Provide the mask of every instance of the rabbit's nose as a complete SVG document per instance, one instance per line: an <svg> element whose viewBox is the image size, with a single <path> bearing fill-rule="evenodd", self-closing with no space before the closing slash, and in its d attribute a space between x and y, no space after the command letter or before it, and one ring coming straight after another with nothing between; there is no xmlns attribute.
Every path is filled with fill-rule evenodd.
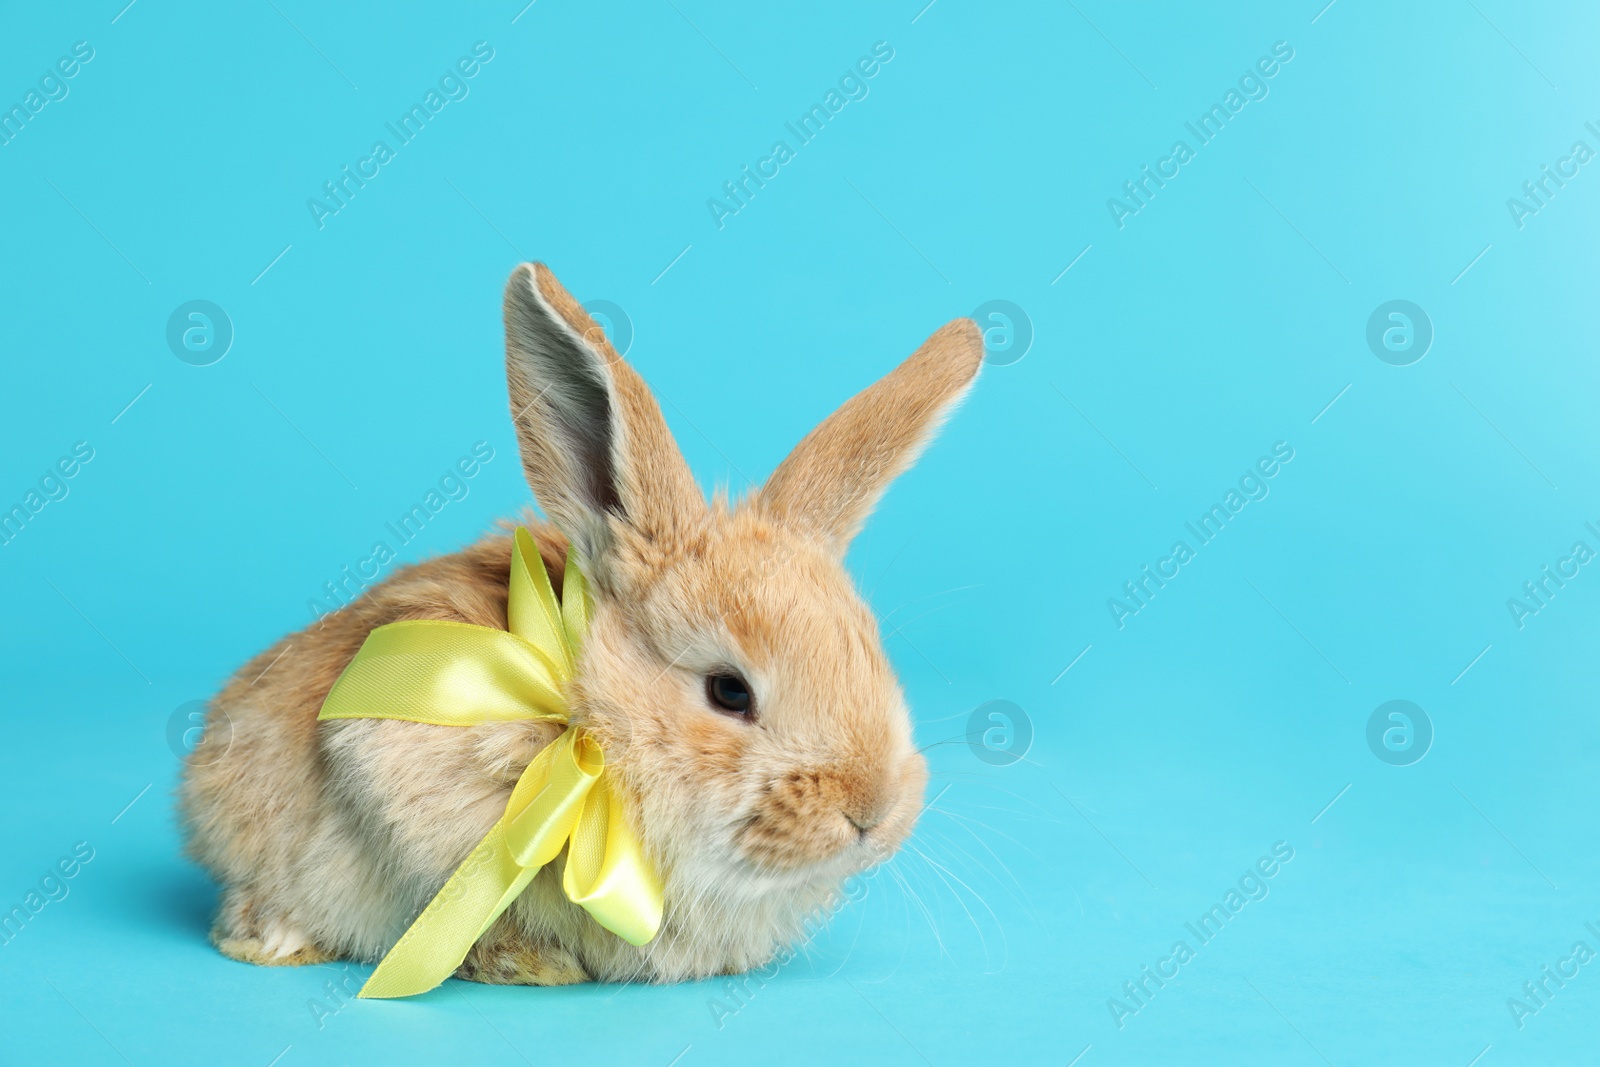
<svg viewBox="0 0 1600 1067"><path fill-rule="evenodd" d="M894 806L894 799L889 790L882 784L875 783L865 787L859 784L853 789L847 791L839 800L841 815L864 837L887 819Z"/></svg>
<svg viewBox="0 0 1600 1067"><path fill-rule="evenodd" d="M894 807L896 798L894 783L884 767L876 761L854 759L840 762L831 767L819 783L821 796L832 802L843 816L863 837L886 820Z"/></svg>
<svg viewBox="0 0 1600 1067"><path fill-rule="evenodd" d="M858 831L860 835L864 836L881 823L884 817L882 812L859 813L846 809L843 813L845 817Z"/></svg>

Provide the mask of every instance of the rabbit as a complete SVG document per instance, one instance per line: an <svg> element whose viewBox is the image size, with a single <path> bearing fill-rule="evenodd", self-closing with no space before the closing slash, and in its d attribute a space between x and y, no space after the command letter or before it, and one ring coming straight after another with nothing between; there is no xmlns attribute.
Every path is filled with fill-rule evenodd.
<svg viewBox="0 0 1600 1067"><path fill-rule="evenodd" d="M592 617L568 696L571 719L600 741L613 783L663 884L664 916L657 937L639 948L610 933L561 893L559 862L549 864L474 945L455 975L484 983L554 985L591 981L677 982L765 967L835 903L846 879L892 856L919 817L928 776L902 692L881 645L877 622L843 567L845 551L890 481L907 468L976 379L985 349L972 319L949 322L894 371L853 398L808 434L756 492L741 501L705 500L647 386L544 264L521 264L504 294L508 389L524 474L549 522L524 517L559 596L569 543L592 589ZM498 818L521 771L563 728L538 720L455 727L382 719L317 720L333 683L375 627L405 619L449 620L504 629L513 540L507 527L459 552L401 568L362 596L250 660L209 705L205 741L187 757L179 799L189 852L222 886L212 940L226 957L268 966L379 960Z"/></svg>

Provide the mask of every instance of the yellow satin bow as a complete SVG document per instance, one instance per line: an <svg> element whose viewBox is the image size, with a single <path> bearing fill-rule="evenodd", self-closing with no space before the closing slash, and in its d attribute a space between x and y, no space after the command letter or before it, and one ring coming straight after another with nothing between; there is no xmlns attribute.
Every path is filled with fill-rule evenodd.
<svg viewBox="0 0 1600 1067"><path fill-rule="evenodd" d="M637 946L654 938L662 917L662 889L607 779L602 748L582 728L569 727L528 765L514 788L503 815L384 958L360 992L360 997L404 997L431 990L454 972L473 945L542 868L566 848L563 892L607 929ZM586 582L570 551L559 606L541 557L526 529L516 530L508 598L508 631L445 621L405 621L375 628L332 688L318 719L381 718L454 726L521 720L568 722L566 691L589 614Z"/></svg>

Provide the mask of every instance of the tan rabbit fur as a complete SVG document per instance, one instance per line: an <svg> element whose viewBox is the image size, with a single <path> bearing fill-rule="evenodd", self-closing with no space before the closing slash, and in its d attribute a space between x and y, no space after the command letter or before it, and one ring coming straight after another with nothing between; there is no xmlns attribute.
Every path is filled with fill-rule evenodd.
<svg viewBox="0 0 1600 1067"><path fill-rule="evenodd" d="M470 952L457 974L484 982L675 981L759 967L800 934L805 917L829 903L846 877L890 856L914 826L927 780L900 688L881 647L876 618L856 593L841 558L889 481L906 467L977 374L984 346L971 320L951 322L895 371L854 398L805 438L760 491L735 505L703 498L647 387L543 265L524 265L513 272L505 296L509 393L527 479L551 523L526 519L559 592L569 540L591 584L595 608L569 695L571 720L601 741L612 778L664 886L665 916L657 938L638 948L605 930L560 892L560 859L547 867ZM213 938L227 956L267 965L381 958L500 815L518 775L560 727L540 722L487 724L467 729L389 720L316 721L331 686L375 626L406 619L444 619L504 629L512 538L500 531L463 551L404 568L363 597L252 659L212 702L206 740L189 758L181 795L191 851L224 886ZM710 702L707 675L741 675L754 699L754 714L736 715Z"/></svg>

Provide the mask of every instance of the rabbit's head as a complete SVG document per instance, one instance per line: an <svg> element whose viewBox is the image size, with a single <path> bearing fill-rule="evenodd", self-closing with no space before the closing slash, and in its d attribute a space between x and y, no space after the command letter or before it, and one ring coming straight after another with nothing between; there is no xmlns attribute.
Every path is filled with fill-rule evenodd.
<svg viewBox="0 0 1600 1067"><path fill-rule="evenodd" d="M592 589L594 609L571 694L572 720L600 740L643 841L665 877L669 902L682 893L756 894L830 884L888 857L908 835L923 803L926 764L914 747L908 710L879 638L877 619L856 591L842 561L849 543L890 481L910 464L944 415L972 384L984 355L981 334L970 319L947 324L891 374L850 400L802 441L757 493L736 504L706 502L644 381L615 352L604 334L542 264L516 269L504 295L509 395L527 480L549 518L572 542Z"/></svg>

